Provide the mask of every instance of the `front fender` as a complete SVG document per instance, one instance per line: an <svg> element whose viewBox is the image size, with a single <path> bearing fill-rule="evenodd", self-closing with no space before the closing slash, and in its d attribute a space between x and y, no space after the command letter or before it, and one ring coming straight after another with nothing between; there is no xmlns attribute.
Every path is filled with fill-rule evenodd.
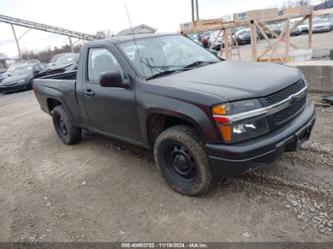
<svg viewBox="0 0 333 249"><path fill-rule="evenodd" d="M177 99L159 95L151 95L143 102L144 104L141 110L142 115L140 115L141 121L142 133L144 134L144 138L147 138L148 143L147 121L150 115L154 114L158 114L170 116L178 118L183 120L193 125L197 130L206 143L216 143L221 142L221 139L217 129L211 116L209 107L208 107L191 102L187 102L182 100Z"/></svg>

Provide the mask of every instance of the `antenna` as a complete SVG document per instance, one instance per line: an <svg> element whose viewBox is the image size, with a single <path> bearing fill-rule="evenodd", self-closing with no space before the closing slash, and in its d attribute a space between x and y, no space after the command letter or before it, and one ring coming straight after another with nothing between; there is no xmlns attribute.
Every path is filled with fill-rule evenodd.
<svg viewBox="0 0 333 249"><path fill-rule="evenodd" d="M127 5L128 4L124 3L125 10L127 15L128 20L131 31L131 36L132 34L133 39L137 52L136 54L138 55L141 69L144 76L146 79L146 77L142 63L143 60L142 59L137 45L136 38L134 34L134 32L130 16Z"/></svg>

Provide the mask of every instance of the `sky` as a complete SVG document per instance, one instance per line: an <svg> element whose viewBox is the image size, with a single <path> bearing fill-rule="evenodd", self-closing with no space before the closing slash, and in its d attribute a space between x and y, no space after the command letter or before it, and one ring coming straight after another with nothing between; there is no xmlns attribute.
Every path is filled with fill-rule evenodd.
<svg viewBox="0 0 333 249"><path fill-rule="evenodd" d="M0 14L56 26L86 33L94 34L99 30L111 30L116 33L121 30L129 27L129 21L126 14L125 3L129 11L132 25L135 26L143 23L151 26L157 28L159 32L178 32L180 24L191 21L191 0L90 0L58 0L54 1L46 0L0 0ZM280 0L199 0L200 18L205 19L222 17L233 13L256 9L275 7L282 3L288 1ZM53 34L34 30L32 30L19 40L21 49L25 49L38 51L56 46L60 46L68 44L68 38L63 36ZM0 53L4 53L11 58L18 55L10 25L2 23L0 23ZM20 27L16 27L17 36L19 37L26 32L27 29ZM312 0L313 5L322 0Z"/></svg>

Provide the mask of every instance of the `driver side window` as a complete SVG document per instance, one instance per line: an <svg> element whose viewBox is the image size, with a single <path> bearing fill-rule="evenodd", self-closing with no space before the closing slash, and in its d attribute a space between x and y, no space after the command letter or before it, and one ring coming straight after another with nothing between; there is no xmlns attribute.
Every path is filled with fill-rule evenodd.
<svg viewBox="0 0 333 249"><path fill-rule="evenodd" d="M88 81L96 83L98 83L100 74L106 72L110 71L119 70L123 75L123 70L122 70L120 65L117 60L110 51L104 48L91 48L90 50L89 48L88 59Z"/></svg>

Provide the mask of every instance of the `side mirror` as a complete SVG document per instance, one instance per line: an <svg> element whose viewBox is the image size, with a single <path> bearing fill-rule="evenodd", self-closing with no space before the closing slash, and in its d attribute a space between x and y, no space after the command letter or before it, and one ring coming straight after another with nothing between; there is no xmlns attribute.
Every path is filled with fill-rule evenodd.
<svg viewBox="0 0 333 249"><path fill-rule="evenodd" d="M99 82L101 86L106 87L116 87L127 88L128 86L128 85L123 83L123 79L121 74L120 71L116 70L114 71L112 71L101 73L99 77Z"/></svg>

